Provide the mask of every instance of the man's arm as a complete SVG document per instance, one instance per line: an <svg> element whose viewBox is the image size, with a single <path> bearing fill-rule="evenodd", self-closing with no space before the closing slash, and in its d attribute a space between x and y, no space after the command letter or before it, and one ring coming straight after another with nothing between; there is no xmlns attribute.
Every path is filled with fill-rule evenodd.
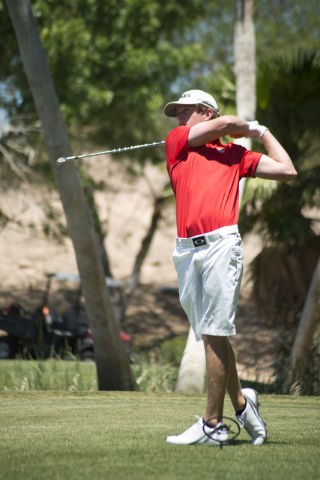
<svg viewBox="0 0 320 480"><path fill-rule="evenodd" d="M264 146L269 156L263 154L255 171L255 176L259 178L282 181L287 182L294 179L296 177L297 173L288 154L280 144L270 132L271 131L265 130L261 139Z"/></svg>
<svg viewBox="0 0 320 480"><path fill-rule="evenodd" d="M230 137L237 138L245 137L250 138L261 138L268 155L262 155L254 175L259 178L282 181L289 181L295 178L297 173L288 154L267 128L260 125L256 122L246 122L234 116L227 115L212 120L202 122L190 128L187 144L192 147L202 146L223 136L229 135Z"/></svg>
<svg viewBox="0 0 320 480"><path fill-rule="evenodd" d="M228 135L235 138L240 138L249 135L249 123L234 116L227 115L208 121L204 121L191 127L188 138L187 145L193 147L201 146L218 139L222 136Z"/></svg>

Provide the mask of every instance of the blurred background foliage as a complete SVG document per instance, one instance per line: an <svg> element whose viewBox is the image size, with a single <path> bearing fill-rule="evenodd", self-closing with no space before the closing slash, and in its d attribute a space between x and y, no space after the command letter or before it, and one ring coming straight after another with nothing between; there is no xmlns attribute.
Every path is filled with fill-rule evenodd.
<svg viewBox="0 0 320 480"><path fill-rule="evenodd" d="M188 28L194 28L197 18L205 11L202 3L197 0L158 1L142 0L105 1L101 0L68 2L35 0L31 2L33 12L42 44L45 50L65 121L74 139L88 138L95 143L102 143L111 148L156 141L155 136L163 132L159 112L162 108L165 95L170 89L170 85L179 74L186 74L192 65L200 61L202 56L200 44L183 43L183 36ZM21 62L16 41L6 7L2 3L0 29L4 54L0 62L0 80L5 91L0 105L10 115L35 114L33 101ZM152 153L154 160L160 159L162 155L159 150ZM149 153L139 152L139 159L143 159ZM176 38L179 30L180 37Z"/></svg>
<svg viewBox="0 0 320 480"><path fill-rule="evenodd" d="M234 6L232 0L201 1L197 0L109 0L77 0L67 3L60 0L32 0L31 4L39 33L47 57L63 115L77 152L93 148L113 148L162 140L175 123L163 115L162 110L165 103L188 88L200 88L210 91L218 101L222 113L235 114L235 84L233 70L233 38ZM302 3L291 0L257 0L255 17L257 54L257 119L270 128L289 153L299 174L297 179L289 184L251 180L247 182L239 224L243 235L257 228L266 241L296 244L313 236L314 219L305 215L305 208L319 207L320 197L319 189L320 71L320 3L314 0ZM0 33L2 41L2 54L0 58L0 108L8 123L1 129L0 156L1 181L4 187L8 181L32 180L34 173L42 176L53 187L53 178L47 161L30 89L22 66L17 43L4 1L0 0ZM132 172L141 172L138 163L163 161L163 148L153 148L124 154ZM82 180L90 184L90 191L103 188L101 182L95 186L84 171ZM261 145L256 143L253 148L259 151Z"/></svg>
<svg viewBox="0 0 320 480"><path fill-rule="evenodd" d="M175 124L174 120L166 118L162 112L165 103L180 95L181 91L191 88L205 89L214 95L223 113L235 114L235 83L233 69L233 43L234 5L232 0L162 0L120 0L77 0L67 3L60 0L32 0L31 4L42 44L45 50L65 121L77 152L100 150L162 140ZM314 219L305 214L306 208L318 207L320 202L319 183L320 157L319 153L320 105L320 3L316 0L301 3L291 0L256 0L257 90L257 119L268 126L288 151L299 174L297 179L289 184L250 179L246 184L239 224L243 235L257 229L267 242L296 245L314 236ZM0 58L0 111L6 120L0 131L0 166L2 187L33 179L36 174L44 179L49 188L54 188L54 181L41 136L41 126L37 118L31 93L20 58L17 43L4 0L0 0L0 33L2 41L2 54ZM164 162L163 147L134 151L123 155L132 174L142 174L141 166L147 161ZM95 182L82 170L82 180L92 199L95 190L104 188L103 182ZM261 144L254 143L254 150L261 150Z"/></svg>
<svg viewBox="0 0 320 480"><path fill-rule="evenodd" d="M298 173L298 177L295 181L288 184L278 182L271 195L263 196L254 194L248 182L249 189L245 196L246 202L241 213L241 221L244 232L251 231L259 221L259 229L266 239L286 244L297 245L314 235L313 227L315 219L305 215L306 208L320 207L320 118L318 113L320 109L320 50L298 50L266 59L259 64L257 79L257 118L261 124L267 125L289 154Z"/></svg>
<svg viewBox="0 0 320 480"><path fill-rule="evenodd" d="M297 245L315 235L313 228L315 219L306 215L306 209L320 206L320 118L318 113L320 109L320 50L300 48L274 55L268 55L257 63L257 105L256 118L262 125L267 125L289 154L298 172L298 178L289 184L258 179L247 179L245 187L239 221L241 232L244 235L255 229L261 233L266 243L271 242L281 244ZM217 74L208 75L205 80L205 88L214 92L218 103L225 107L225 113L235 114L235 78L231 66L223 66ZM260 142L253 142L253 150L265 153Z"/></svg>
<svg viewBox="0 0 320 480"><path fill-rule="evenodd" d="M46 53L63 114L75 147L80 150L88 142L113 148L161 140L173 124L161 114L163 105L186 88L204 88L209 77L219 75L224 69L232 67L233 55L233 0L202 1L198 0L126 0L106 2L102 0L78 0L66 3L60 0L32 0L31 4L42 44ZM320 48L319 21L320 8L318 1L312 0L303 4L290 0L256 0L256 29L257 57L259 61L274 53L288 52L297 47ZM33 101L20 58L16 41L4 0L0 0L0 30L2 46L0 61L1 108L22 127L34 123L36 118ZM132 159L159 161L163 158L163 150L159 148L125 154ZM27 142L32 146L38 143L39 135L32 135L30 131ZM222 97L222 110L226 106Z"/></svg>

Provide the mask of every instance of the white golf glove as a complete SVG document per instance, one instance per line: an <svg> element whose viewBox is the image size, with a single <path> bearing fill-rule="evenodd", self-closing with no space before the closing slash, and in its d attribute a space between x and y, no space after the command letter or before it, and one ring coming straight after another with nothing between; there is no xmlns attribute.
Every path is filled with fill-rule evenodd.
<svg viewBox="0 0 320 480"><path fill-rule="evenodd" d="M263 135L268 128L264 126L260 125L258 121L249 121L249 135L246 137L253 138L262 138Z"/></svg>

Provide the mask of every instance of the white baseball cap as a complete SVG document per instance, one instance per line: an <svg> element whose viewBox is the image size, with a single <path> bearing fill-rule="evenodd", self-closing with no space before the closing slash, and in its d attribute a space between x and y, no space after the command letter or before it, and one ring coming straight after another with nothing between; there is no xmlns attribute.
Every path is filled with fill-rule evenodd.
<svg viewBox="0 0 320 480"><path fill-rule="evenodd" d="M207 107L212 109L219 117L221 111L219 110L216 102L213 97L209 94L200 90L190 90L183 93L178 101L169 103L165 106L164 111L165 115L169 117L176 117L176 106L183 104L188 105L201 104Z"/></svg>

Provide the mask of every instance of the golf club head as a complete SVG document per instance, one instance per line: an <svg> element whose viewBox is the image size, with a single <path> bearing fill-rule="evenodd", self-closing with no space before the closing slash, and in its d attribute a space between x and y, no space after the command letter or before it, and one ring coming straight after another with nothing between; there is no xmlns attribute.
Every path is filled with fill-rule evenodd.
<svg viewBox="0 0 320 480"><path fill-rule="evenodd" d="M55 162L59 163L63 163L66 162L67 158L66 160L66 157L61 157Z"/></svg>

